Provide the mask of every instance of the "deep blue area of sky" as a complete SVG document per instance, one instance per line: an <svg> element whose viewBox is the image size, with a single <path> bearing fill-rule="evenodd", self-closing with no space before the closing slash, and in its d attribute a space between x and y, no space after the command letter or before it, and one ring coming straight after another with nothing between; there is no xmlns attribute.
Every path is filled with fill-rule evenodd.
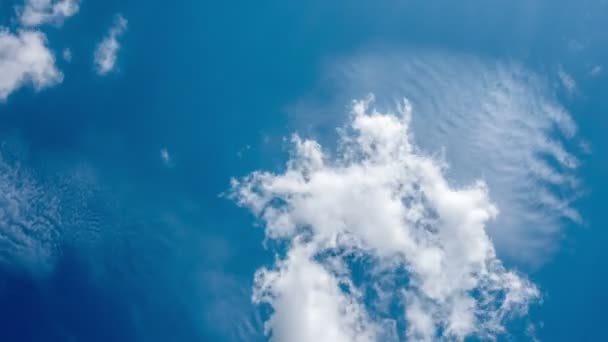
<svg viewBox="0 0 608 342"><path fill-rule="evenodd" d="M54 270L40 275L5 265L0 270L0 341L230 341L238 338L235 325L256 313L248 300L254 270L273 259L262 247L263 233L252 225L252 217L219 194L228 190L230 177L242 176L256 169L281 167L286 155L282 138L296 130L285 109L312 90L319 81L326 60L381 46L385 48L426 47L518 62L540 74L553 76L556 65L564 65L578 81L582 96L562 98L594 150L581 171L590 193L578 203L588 225L567 229L560 252L543 268L528 271L546 294L544 303L533 308L531 318L544 324L537 334L544 341L605 341L608 278L604 200L607 194L607 78L586 78L588 66L608 62L607 9L600 1L283 1L226 1L82 0L81 11L61 28L45 27L51 47L59 56L65 46L73 50L73 62L57 61L66 76L63 84L38 92L22 88L0 106L0 140L17 152L19 160L49 183L65 169L86 165L94 176L95 192L84 202L73 206L87 209L87 218L76 228L83 236L62 243ZM129 28L122 40L117 71L102 79L92 68L92 52L118 12L129 20ZM0 24L11 27L12 1L0 2ZM176 164L169 169L161 161L159 151L166 146ZM572 40L586 44L583 50L572 49Z"/></svg>

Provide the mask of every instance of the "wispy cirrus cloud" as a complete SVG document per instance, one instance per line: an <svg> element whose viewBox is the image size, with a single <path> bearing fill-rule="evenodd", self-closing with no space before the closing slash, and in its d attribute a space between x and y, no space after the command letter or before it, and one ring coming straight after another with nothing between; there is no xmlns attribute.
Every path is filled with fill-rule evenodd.
<svg viewBox="0 0 608 342"><path fill-rule="evenodd" d="M115 66L120 45L118 38L123 35L127 28L127 20L120 14L116 16L115 21L108 34L99 44L96 49L94 55L94 61L97 73L100 75L105 75L112 71Z"/></svg>
<svg viewBox="0 0 608 342"><path fill-rule="evenodd" d="M522 276L505 268L497 257L492 243L486 232L487 224L497 217L499 210L489 198L487 185L480 180L464 185L454 186L446 179L444 162L424 153L413 143L410 130L413 109L408 101L399 103L397 113L382 113L373 108L373 98L354 102L347 125L339 131L338 148L332 153L315 141L293 136L294 151L284 170L277 173L257 171L242 179L232 181L232 197L242 206L248 208L264 223L267 239L278 241L277 262L273 267L260 269L255 275L254 302L269 304L274 311L265 327L274 341L387 341L405 338L412 341L461 340L471 336L490 338L504 332L504 324L510 317L526 313L529 304L539 297L538 289Z"/></svg>
<svg viewBox="0 0 608 342"><path fill-rule="evenodd" d="M27 143L18 135L9 134L2 137L0 141L0 269L13 269L38 275L44 275L53 270L65 247L87 248L97 243L100 231L99 212L94 208L93 201L99 198L100 191L95 170L85 163L78 163L67 165L60 170L46 167L54 162L45 159L46 163L37 164Z"/></svg>
<svg viewBox="0 0 608 342"><path fill-rule="evenodd" d="M59 199L51 195L29 173L18 166L4 160L0 153L0 263L6 265L29 268L46 267L51 264L56 251L55 249L59 232L58 228L60 221Z"/></svg>
<svg viewBox="0 0 608 342"><path fill-rule="evenodd" d="M318 90L292 108L292 119L298 130L307 130L313 133L324 132L344 121L343 104L350 99L359 97L369 92L376 94L378 107L391 108L404 96L410 100L416 112L412 122L413 139L424 153L441 156L449 166L445 175L456 185L467 184L480 177L485 180L502 214L487 226L500 254L521 262L538 265L545 261L556 248L566 225L584 222L574 204L583 191L577 173L581 163L578 157L582 139L578 138L576 124L566 109L560 104L549 83L539 76L516 63L483 60L472 56L428 51L413 51L363 54L331 62Z"/></svg>
<svg viewBox="0 0 608 342"><path fill-rule="evenodd" d="M55 57L47 45L46 37L43 33L36 31L20 31L16 33L12 33L7 30L0 28L0 101L6 100L8 96L16 90L25 85L31 85L38 90L59 83L63 80L63 75L58 69L55 64Z"/></svg>

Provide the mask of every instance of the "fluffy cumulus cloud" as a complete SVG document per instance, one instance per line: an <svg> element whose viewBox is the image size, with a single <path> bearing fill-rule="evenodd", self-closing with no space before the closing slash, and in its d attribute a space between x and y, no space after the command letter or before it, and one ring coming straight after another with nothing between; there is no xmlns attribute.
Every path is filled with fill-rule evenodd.
<svg viewBox="0 0 608 342"><path fill-rule="evenodd" d="M46 37L41 32L33 31L20 31L14 34L0 28L0 101L5 100L13 92L17 89L25 85L32 85L36 90L53 85L62 81L63 75L58 69L55 64L55 58L53 54L46 45Z"/></svg>
<svg viewBox="0 0 608 342"><path fill-rule="evenodd" d="M377 107L390 108L402 97L406 96L417 110L411 124L415 142L425 153L442 156L450 166L445 175L454 185L463 186L483 177L492 192L492 197L502 214L488 224L488 230L500 255L528 264L539 265L552 255L566 226L583 222L574 205L584 190L577 175L581 163L579 159L581 140L577 134L577 128L570 114L558 101L551 83L520 66L512 63L489 61L469 56L436 52L404 52L377 53L338 60L330 64L320 88L293 108L293 121L300 131L308 129L311 133L326 132L328 127L335 127L343 122L343 105L353 98L358 98L370 92L377 94Z"/></svg>
<svg viewBox="0 0 608 342"><path fill-rule="evenodd" d="M445 162L420 151L412 141L410 130L412 107L408 101L399 102L397 113L382 113L373 108L373 98L354 102L348 125L339 130L339 145L332 153L316 141L293 136L294 151L284 170L277 173L257 171L242 179L232 181L232 196L242 206L250 209L264 224L267 238L276 245L277 261L273 267L260 269L255 276L254 302L269 304L274 311L265 327L274 341L384 341L404 338L411 341L430 341L439 339L461 341L470 336L491 337L504 332L504 322L516 315L525 314L528 307L539 295L537 288L524 277L503 267L486 232L487 224L497 217L499 210L490 199L487 184L480 180L454 187L447 181Z"/></svg>
<svg viewBox="0 0 608 342"><path fill-rule="evenodd" d="M29 27L37 26L48 23L59 25L63 23L65 19L75 15L79 9L79 0L26 0L25 5L22 7L17 8L20 23L24 26Z"/></svg>
<svg viewBox="0 0 608 342"><path fill-rule="evenodd" d="M95 66L99 75L104 75L113 70L115 66L120 45L118 38L127 30L127 20L121 15L116 15L115 21L108 34L99 44L95 50L94 59Z"/></svg>
<svg viewBox="0 0 608 342"><path fill-rule="evenodd" d="M307 244L296 241L285 259L280 261L275 270L262 269L256 275L256 290L254 301L258 303L266 302L272 305L275 313L266 327L272 332L275 340L300 342L319 341L351 342L375 341L381 331L369 318L363 306L355 295L343 293L339 284L348 284L348 278L342 279L322 264L314 260L316 253L320 252L314 244Z"/></svg>

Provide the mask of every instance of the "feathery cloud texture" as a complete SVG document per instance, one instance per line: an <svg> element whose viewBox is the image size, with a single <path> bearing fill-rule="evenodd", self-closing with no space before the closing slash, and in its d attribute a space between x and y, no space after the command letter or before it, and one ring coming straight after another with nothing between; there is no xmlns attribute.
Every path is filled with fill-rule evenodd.
<svg viewBox="0 0 608 342"><path fill-rule="evenodd" d="M498 215L498 208L490 201L486 184L480 180L457 188L447 182L443 162L422 153L412 142L409 130L412 109L408 100L399 104L399 115L379 112L372 108L373 100L355 101L348 126L340 130L339 147L333 155L315 141L293 136L294 151L284 171L277 173L258 171L232 183L232 195L241 206L248 208L264 223L267 238L278 242L277 255L275 267L259 269L255 277L254 302L269 304L275 310L266 326L274 341L373 341L397 339L405 335L411 341L432 341L438 338L461 340L469 336L490 337L503 332L505 321L513 315L525 313L529 304L540 296L537 288L523 277L506 269L498 259L491 241L485 231L487 223ZM388 306L374 303L397 303L402 313L391 312ZM399 324L406 324L405 332L398 330Z"/></svg>
<svg viewBox="0 0 608 342"><path fill-rule="evenodd" d="M115 21L108 34L100 43L95 50L94 61L97 72L100 75L105 75L114 69L116 62L117 56L120 46L118 39L127 29L127 20L121 15L116 15Z"/></svg>
<svg viewBox="0 0 608 342"><path fill-rule="evenodd" d="M0 101L5 100L12 92L25 85L30 84L37 90L59 83L63 80L63 75L58 69L55 64L55 58L53 54L46 45L47 42L44 34L37 31L20 31L14 34L0 28Z"/></svg>
<svg viewBox="0 0 608 342"><path fill-rule="evenodd" d="M44 267L52 262L55 245L59 233L58 228L60 220L58 198L48 194L42 186L38 184L33 177L17 165L5 161L0 153L0 263L13 266L36 267Z"/></svg>

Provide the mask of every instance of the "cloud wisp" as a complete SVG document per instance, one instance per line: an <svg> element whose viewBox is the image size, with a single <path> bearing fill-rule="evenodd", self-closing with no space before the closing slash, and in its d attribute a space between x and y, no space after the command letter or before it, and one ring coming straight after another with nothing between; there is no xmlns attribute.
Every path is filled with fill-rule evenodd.
<svg viewBox="0 0 608 342"><path fill-rule="evenodd" d="M20 31L15 34L9 32L0 27L0 101L6 100L11 93L25 85L31 85L37 90L59 83L63 80L63 75L58 69L55 64L55 58L53 54L47 46L46 36L43 33L35 31Z"/></svg>
<svg viewBox="0 0 608 342"><path fill-rule="evenodd" d="M120 45L118 38L123 35L127 28L127 20L121 15L116 15L115 21L108 34L99 44L96 49L94 55L94 62L98 75L105 75L112 71L115 66Z"/></svg>
<svg viewBox="0 0 608 342"><path fill-rule="evenodd" d="M373 98L354 102L348 123L339 133L338 148L332 153L315 141L293 136L294 151L284 170L277 173L258 171L232 183L232 196L240 205L249 209L263 222L268 240L276 242L277 261L273 267L259 269L255 277L254 302L271 305L273 312L265 327L274 341L385 341L403 338L413 341L454 340L461 341L470 336L491 337L504 332L504 323L513 315L525 314L530 303L539 297L538 289L522 276L505 268L497 257L492 243L486 232L486 225L498 215L498 208L490 201L487 185L481 180L456 187L447 182L444 162L420 151L411 138L412 107L408 101L400 102L397 114L380 112L373 108Z"/></svg>
<svg viewBox="0 0 608 342"><path fill-rule="evenodd" d="M17 12L21 25L25 27L34 27L49 23L57 25L61 25L68 18L76 14L79 10L80 5L78 0L26 0L24 7L17 7Z"/></svg>
<svg viewBox="0 0 608 342"><path fill-rule="evenodd" d="M373 54L344 59L331 63L322 88L293 108L293 120L299 131L310 127L313 132L339 125L345 117L338 115L345 102L371 92L377 95L377 103L380 108L391 108L403 95L411 101L417 113L412 120L413 139L422 150L433 155L441 155L449 166L446 172L448 179L459 186L483 177L491 190L493 199L503 214L488 225L488 231L501 255L534 266L540 265L555 252L566 226L583 222L574 204L583 191L577 175L581 162L577 157L581 143L574 120L557 99L552 86L534 73L514 63L488 61L470 56L435 52Z"/></svg>
<svg viewBox="0 0 608 342"><path fill-rule="evenodd" d="M573 77L572 75L571 75L560 65L558 69L558 76L562 85L567 92L572 95L573 94L577 92L577 85L576 81Z"/></svg>

